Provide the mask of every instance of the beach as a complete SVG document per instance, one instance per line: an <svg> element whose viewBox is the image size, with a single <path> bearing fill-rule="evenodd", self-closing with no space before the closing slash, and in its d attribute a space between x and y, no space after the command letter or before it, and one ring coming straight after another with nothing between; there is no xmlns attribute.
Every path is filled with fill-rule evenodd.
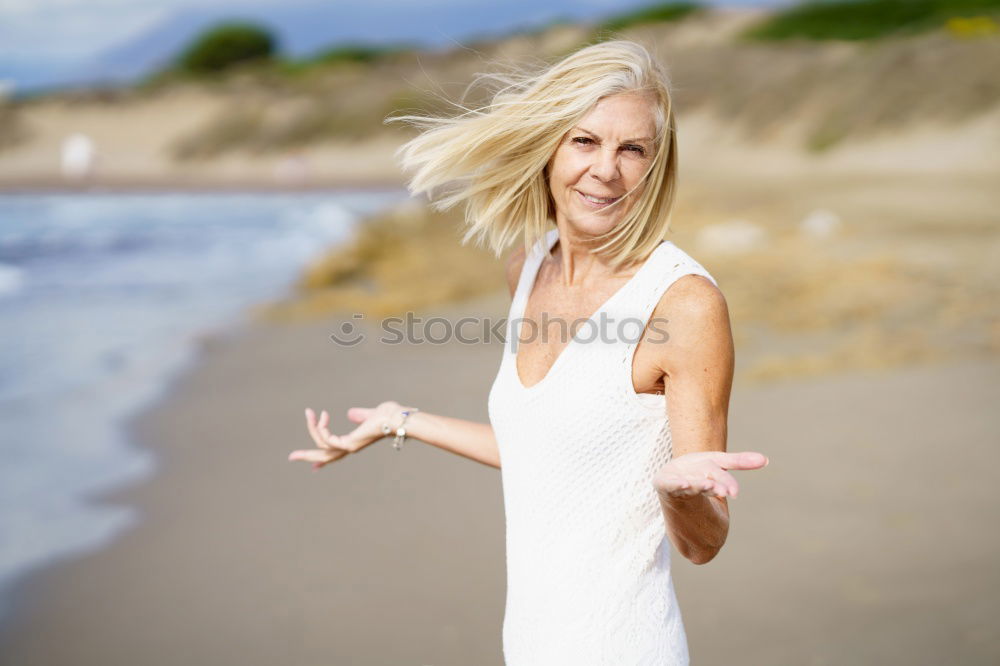
<svg viewBox="0 0 1000 666"><path fill-rule="evenodd" d="M485 422L487 397L501 357L502 341L384 344L375 314L356 320L354 304L391 311L428 297L414 312L426 318L506 317L510 296L503 287L457 302L454 295L503 283L503 262L459 245L453 219L429 215L411 202L374 216L345 237L351 215L320 196L290 217L263 199L247 206L210 198L169 213L204 231L204 220L220 219L218 247L240 251L227 234L245 227L236 211L264 212L259 259L222 263L244 295L274 293L291 272L314 276L317 286L249 307L258 314L198 336L198 353L155 402L127 421L122 454L147 459L151 473L89 496L89 511L134 513L134 523L110 540L21 576L7 594L14 612L0 622L0 662L13 665L206 663L445 666L501 664L505 582L504 519L500 471L413 440L396 452L388 439L321 470L287 460L289 451L310 447L303 409L330 409L335 433L352 428L345 411L391 399L435 413ZM811 664L992 664L1000 657L990 620L1000 608L999 537L990 529L1000 496L989 475L997 459L1000 328L996 322L998 243L989 174L888 171L880 173L786 172L754 178L734 170L700 171L695 160L677 203L677 222L668 236L715 275L730 307L737 353L727 450L760 450L771 459L767 469L737 474L741 495L730 501L732 524L728 542L713 562L697 567L673 552L675 581L694 663ZM327 260L306 269L295 249L272 275L260 272L277 246L266 216L284 221L293 248L327 248ZM330 337L346 323L362 325L369 338L354 347L337 346ZM175 321L156 291L135 296ZM172 272L204 280L206 266L181 264ZM107 201L95 225L120 208Z"/></svg>
<svg viewBox="0 0 1000 666"><path fill-rule="evenodd" d="M0 475L0 557L0 666L215 664L314 666L500 666L505 596L505 525L501 471L412 439L398 452L387 439L318 471L287 456L311 445L303 410L329 410L334 433L353 429L346 410L391 399L433 413L486 422L488 394L500 363L503 340L385 343L379 319L408 311L441 324L477 316L494 323L509 312L502 257L462 241L464 206L442 211L409 196L397 151L410 134L382 126L391 113L440 111L438 96L456 98L474 74L519 57L553 57L590 39L590 27L557 24L544 31L358 65L332 64L304 77L248 72L223 81L0 101L0 287L0 411L5 465ZM739 473L728 541L715 560L697 567L673 551L673 574L694 664L1000 664L993 619L1000 610L1000 538L992 528L1000 498L991 474L997 463L1000 385L1000 200L1000 93L993 68L1000 40L964 38L950 29L880 42L743 43L735 36L759 11L730 9L625 30L653 46L676 84L678 179L668 239L715 276L728 304L737 356L728 430L728 451L760 451L771 459L766 469ZM334 343L348 325L368 336L354 347Z"/></svg>
<svg viewBox="0 0 1000 666"><path fill-rule="evenodd" d="M364 665L369 664L500 664L504 598L504 525L500 471L411 439L397 452L387 439L321 470L285 460L290 450L309 447L303 408L331 409L334 432L347 431L346 409L392 399L438 413L485 422L487 394L497 369L503 344L384 344L369 321L369 338L354 347L337 346L329 337L345 320L343 313L310 322L250 324L206 340L194 367L173 383L167 397L129 423L131 439L157 457L158 473L149 481L103 494L100 501L135 505L142 521L104 550L75 558L25 578L13 591L18 613L1 628L3 664L215 663ZM995 464L1000 361L954 359L888 370L850 371L781 381L737 384L731 401L729 450L762 450L772 461L766 469L737 475L741 494L730 502L732 522L728 543L712 562L698 567L673 554L677 591L695 663L843 664L988 664L1000 658L991 620L1000 609L996 562L1000 540L990 526L1000 498L990 476ZM445 317L506 315L506 293L427 312Z"/></svg>

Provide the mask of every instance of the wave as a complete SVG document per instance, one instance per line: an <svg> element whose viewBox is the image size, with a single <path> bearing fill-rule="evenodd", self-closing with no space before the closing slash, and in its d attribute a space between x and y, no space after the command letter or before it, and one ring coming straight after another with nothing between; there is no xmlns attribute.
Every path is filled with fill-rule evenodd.
<svg viewBox="0 0 1000 666"><path fill-rule="evenodd" d="M0 263L0 297L12 295L18 292L22 289L25 279L25 274L23 269L9 264Z"/></svg>

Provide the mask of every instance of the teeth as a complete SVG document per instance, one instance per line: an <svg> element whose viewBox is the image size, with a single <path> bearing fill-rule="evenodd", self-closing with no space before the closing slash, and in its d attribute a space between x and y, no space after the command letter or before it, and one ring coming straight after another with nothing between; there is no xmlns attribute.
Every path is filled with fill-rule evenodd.
<svg viewBox="0 0 1000 666"><path fill-rule="evenodd" d="M587 194L581 193L587 199L595 203L610 203L618 199L618 197L610 198L597 198Z"/></svg>

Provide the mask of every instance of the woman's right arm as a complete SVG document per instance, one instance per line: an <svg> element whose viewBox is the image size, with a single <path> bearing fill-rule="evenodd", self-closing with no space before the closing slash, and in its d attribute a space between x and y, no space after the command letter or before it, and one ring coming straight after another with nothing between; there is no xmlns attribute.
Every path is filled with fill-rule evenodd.
<svg viewBox="0 0 1000 666"><path fill-rule="evenodd" d="M417 411L407 418L405 426L407 437L411 437L444 450L499 469L500 467L499 451L492 426L487 423L482 423L425 412ZM382 437L381 428L383 421L393 427L400 422L402 409L411 409L395 403L381 404L389 410L390 417L384 421L377 417L378 439ZM353 408L347 413L350 420L363 422L373 410Z"/></svg>
<svg viewBox="0 0 1000 666"><path fill-rule="evenodd" d="M308 429L318 449L293 451L289 456L290 461L301 460L313 463L313 467L318 469L351 453L355 453L377 441L387 437L382 429L386 423L393 431L402 420L402 410L411 409L393 401L386 401L373 408L355 407L348 409L347 417L359 425L347 435L334 435L329 430L329 413L324 409L317 418L313 410L307 408L305 412ZM407 436L496 468L500 468L499 452L492 426L486 424L418 411L408 417L405 424Z"/></svg>
<svg viewBox="0 0 1000 666"><path fill-rule="evenodd" d="M484 464L500 469L499 450L492 426L487 423L482 423L419 411L410 415L406 423L407 435L445 450Z"/></svg>
<svg viewBox="0 0 1000 666"><path fill-rule="evenodd" d="M390 400L372 408L350 408L347 418L360 425L351 432L342 436L333 435L328 428L329 416L325 409L317 419L312 409L306 409L307 427L319 449L293 451L288 459L310 461L316 469L357 451L384 437L382 426L387 423L393 429L400 421L404 407ZM407 436L498 469L501 467L498 445L491 425L467 420L418 411L411 414L406 421ZM506 275L510 292L513 298L525 256L523 247L511 253L506 263Z"/></svg>
<svg viewBox="0 0 1000 666"><path fill-rule="evenodd" d="M451 452L499 469L501 467L497 442L491 425L423 412L416 412L409 417L407 423L407 433L417 439Z"/></svg>

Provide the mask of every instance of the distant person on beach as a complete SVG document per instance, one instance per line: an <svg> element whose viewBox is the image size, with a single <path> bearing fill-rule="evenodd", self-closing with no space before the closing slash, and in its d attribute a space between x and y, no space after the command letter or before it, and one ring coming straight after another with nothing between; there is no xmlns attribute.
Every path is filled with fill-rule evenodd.
<svg viewBox="0 0 1000 666"><path fill-rule="evenodd" d="M346 416L358 426L345 436L329 432L329 412L306 409L307 426L317 449L294 451L289 457L321 467L391 435L397 449L408 436L501 470L506 520L507 597L501 638L506 666L689 664L687 639L671 577L671 546L695 564L709 563L722 548L729 530L728 498L736 496L739 484L730 470L758 470L769 462L761 452L726 452L728 408L734 368L734 349L726 301L709 272L666 238L679 168L669 77L644 46L631 41L617 40L588 45L540 71L488 76L503 84L487 106L451 118L402 116L426 130L399 149L404 168L417 170L408 187L415 195L450 186L439 208L465 204L470 227L464 240L476 236L499 255L520 237L525 241L506 261L511 298L508 338L488 399L489 424L434 414L389 400L374 407L351 407Z"/></svg>
<svg viewBox="0 0 1000 666"><path fill-rule="evenodd" d="M94 174L96 159L96 147L92 138L84 133L76 132L66 137L62 143L60 163L61 172L65 178L78 180L90 178Z"/></svg>

